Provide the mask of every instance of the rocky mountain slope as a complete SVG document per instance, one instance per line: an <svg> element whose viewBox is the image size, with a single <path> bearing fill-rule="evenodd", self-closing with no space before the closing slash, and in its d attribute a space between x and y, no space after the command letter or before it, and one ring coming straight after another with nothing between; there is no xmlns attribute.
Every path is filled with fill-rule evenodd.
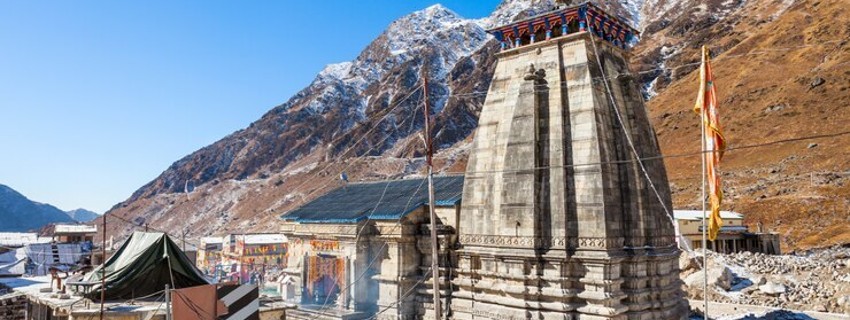
<svg viewBox="0 0 850 320"><path fill-rule="evenodd" d="M92 211L81 208L70 210L65 213L74 220L78 222L84 223L92 221L98 218L100 215Z"/></svg>
<svg viewBox="0 0 850 320"><path fill-rule="evenodd" d="M804 248L850 242L850 178L850 134L834 135L847 132L850 121L850 48L847 43L850 38L850 1L818 1L806 0L789 4L775 1L752 1L744 4L741 12L728 16L729 21L692 31L697 37L704 34L719 51L713 65L726 132L731 148L743 148L728 152L722 165L727 207L745 213L751 225L762 224L765 229L779 231L786 248ZM663 152L668 155L691 153L698 150L698 121L690 109L697 74L680 74L649 103ZM697 208L699 204L699 157L679 157L666 160L677 207ZM686 63L698 56L697 46L685 46L674 60ZM824 136L818 139L766 145L755 149L745 147L805 136ZM670 31L661 31L642 47L645 53L655 40L666 38Z"/></svg>
<svg viewBox="0 0 850 320"><path fill-rule="evenodd" d="M28 199L23 195L7 186L0 184L0 232L20 232L37 230L50 223L65 222L74 222L74 220L63 211L51 205L32 201Z"/></svg>
<svg viewBox="0 0 850 320"><path fill-rule="evenodd" d="M190 228L193 236L232 231L277 230L277 216L340 184L338 174L345 171L352 180L394 178L420 173L423 162L418 134L422 127L422 68L428 69L429 97L436 120L437 164L441 171L463 172L468 146L494 68L496 44L485 32L486 28L552 7L553 2L505 0L490 17L477 20L465 19L439 4L396 20L353 61L330 65L307 87L251 125L175 162L165 172L108 212L118 218L109 220L111 230L126 233L135 227L126 222L143 215L152 227L174 231ZM663 151L669 155L693 152L697 147L696 119L689 110L693 99L699 46L710 44L718 57L715 66L729 139L733 146L839 130L849 114L845 108L848 52L844 42L828 42L849 37L843 13L848 1L709 0L624 0L602 4L645 30L640 43L633 51L633 69L644 86ZM837 143L817 141L819 147L807 148L809 142L730 152L724 165L729 207L748 213L749 217L785 234L786 243L793 245L817 245L823 239L839 240L850 231L841 229L820 235L796 227L792 221L804 221L804 212L824 216L823 205L831 205L844 218L848 208L846 174L848 168L845 138L839 137ZM678 208L696 206L699 158L680 157L667 160ZM797 187L808 173L811 187Z"/></svg>

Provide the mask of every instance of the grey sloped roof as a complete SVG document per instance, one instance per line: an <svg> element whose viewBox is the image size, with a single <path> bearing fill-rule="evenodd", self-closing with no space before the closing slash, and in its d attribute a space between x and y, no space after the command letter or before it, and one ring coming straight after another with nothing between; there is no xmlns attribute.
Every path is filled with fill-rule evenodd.
<svg viewBox="0 0 850 320"><path fill-rule="evenodd" d="M391 220L400 219L410 212L428 202L428 190L426 178L372 182L354 183L339 187L299 208L284 214L281 218L285 220L303 223L356 223L367 218L377 220ZM460 202L463 188L464 176L441 176L434 178L435 202L437 206L452 206Z"/></svg>

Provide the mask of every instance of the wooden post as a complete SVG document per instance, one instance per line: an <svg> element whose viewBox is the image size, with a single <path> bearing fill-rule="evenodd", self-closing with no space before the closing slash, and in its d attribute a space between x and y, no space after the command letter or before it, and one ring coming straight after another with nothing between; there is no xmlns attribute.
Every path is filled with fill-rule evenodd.
<svg viewBox="0 0 850 320"><path fill-rule="evenodd" d="M428 78L427 67L423 64L423 76L424 114L425 122L424 126L426 150L426 162L428 169L429 210L430 214L430 225L431 247L432 260L431 263L433 286L433 293L435 320L441 320L441 303L440 299L438 247L437 230L433 180L433 165L432 161L433 153L433 146L431 134L430 110L428 102Z"/></svg>
<svg viewBox="0 0 850 320"><path fill-rule="evenodd" d="M105 272L106 250L106 236L107 238L106 222L107 214L105 213L102 217L102 234L103 232L102 244L101 279L101 283L100 312L100 320L104 320L104 311L105 289Z"/></svg>

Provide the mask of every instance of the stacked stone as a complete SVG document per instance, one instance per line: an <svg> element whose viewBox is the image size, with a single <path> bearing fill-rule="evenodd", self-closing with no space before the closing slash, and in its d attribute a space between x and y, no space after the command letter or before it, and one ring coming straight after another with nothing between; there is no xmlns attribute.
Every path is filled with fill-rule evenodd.
<svg viewBox="0 0 850 320"><path fill-rule="evenodd" d="M660 152L636 83L630 77L614 77L610 82L614 105L601 78L628 72L626 54L622 49L583 32L498 53L499 60L481 116L467 167L458 233L457 267L450 307L455 319L681 319L688 315L678 277L678 250L675 245L673 226L635 159L625 135L627 130L641 157L656 157ZM662 160L645 161L647 170L667 208L671 207L669 187ZM614 112L616 106L626 123L619 123ZM605 71L600 69L596 61L597 49Z"/></svg>

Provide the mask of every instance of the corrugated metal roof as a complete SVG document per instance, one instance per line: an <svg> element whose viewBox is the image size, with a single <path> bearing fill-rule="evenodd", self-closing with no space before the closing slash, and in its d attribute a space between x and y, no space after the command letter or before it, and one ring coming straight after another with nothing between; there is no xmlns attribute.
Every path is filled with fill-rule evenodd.
<svg viewBox="0 0 850 320"><path fill-rule="evenodd" d="M333 190L301 207L282 216L283 220L305 223L355 223L368 218L376 220L392 220L399 219L415 209L428 203L428 188L424 178L412 179L348 184ZM437 206L453 206L460 202L463 189L464 176L440 176L434 178L435 200Z"/></svg>
<svg viewBox="0 0 850 320"><path fill-rule="evenodd" d="M674 215L675 219L682 220L702 220L703 215L703 211L697 210L674 210ZM729 211L720 211L721 219L743 219L743 214L735 212ZM710 211L706 211L706 215L710 215Z"/></svg>

